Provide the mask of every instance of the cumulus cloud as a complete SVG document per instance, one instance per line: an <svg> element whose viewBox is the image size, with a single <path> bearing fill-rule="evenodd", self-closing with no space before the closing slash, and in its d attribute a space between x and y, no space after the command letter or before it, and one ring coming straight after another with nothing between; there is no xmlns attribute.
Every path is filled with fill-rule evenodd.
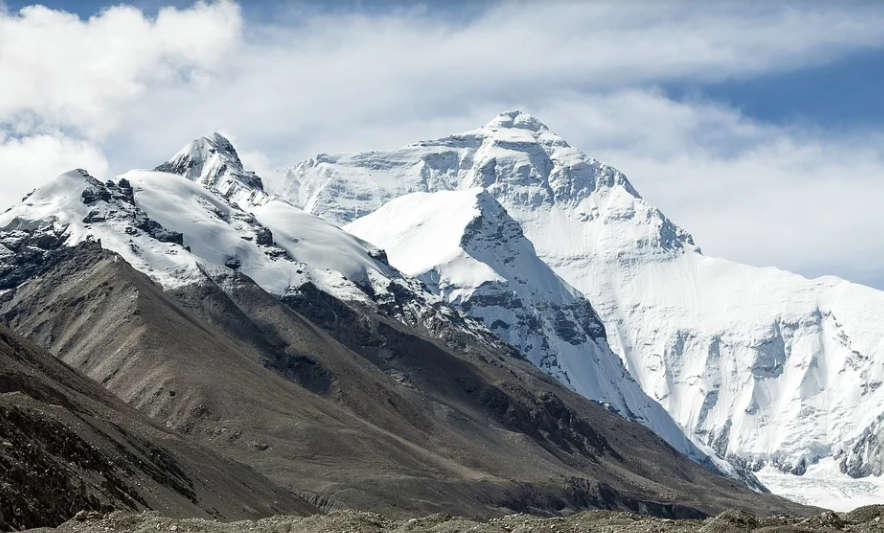
<svg viewBox="0 0 884 533"><path fill-rule="evenodd" d="M0 202L8 204L64 162L99 173L153 166L194 137L216 130L232 134L246 161L264 172L318 152L386 148L477 127L505 108L521 107L533 112L584 150L628 172L645 195L695 234L709 252L759 264L775 264L815 274L829 268L849 276L872 278L845 268L870 252L880 265L884 251L869 239L854 239L848 252L833 250L845 232L880 222L865 195L852 193L851 187L875 187L883 174L878 140L759 123L715 102L674 101L653 87L672 81L727 81L832 61L857 51L884 46L884 7L875 4L739 3L715 5L652 3L530 3L504 2L468 17L440 17L426 10L410 9L378 13L301 11L284 23L248 22L237 4L226 0L196 4L187 9L163 8L153 18L130 6L111 7L87 19L39 6L0 14L0 79L4 79L0 110L0 154L30 149L34 159L55 163L25 165L0 156Z"/></svg>
<svg viewBox="0 0 884 533"><path fill-rule="evenodd" d="M108 170L108 162L100 149L88 141L72 140L60 135L44 134L21 138L9 138L0 132L0 165L2 165L2 178L0 178L0 198L7 200L1 210L16 201L43 181L44 177L52 177L73 168L87 168L98 175L102 175Z"/></svg>
<svg viewBox="0 0 884 533"><path fill-rule="evenodd" d="M785 268L813 276L836 273L853 280L884 287L884 244L875 228L884 228L884 211L878 208L884 193L884 134L829 136L820 131L770 125L747 118L737 110L708 101L675 102L656 91L629 90L594 98L566 96L540 111L561 134L596 157L614 164L628 175L642 194L678 223L693 233L705 253L754 264Z"/></svg>
<svg viewBox="0 0 884 533"><path fill-rule="evenodd" d="M228 1L210 5L199 3L188 9L163 8L152 21L136 8L124 6L111 7L85 21L72 14L37 5L24 8L16 14L0 14L0 72L4 73L3 96L0 100L0 118L11 121L22 115L36 116L44 124L67 127L90 137L101 137L121 126L122 112L152 87L167 85L181 86L198 85L225 56L239 36L241 20L238 7Z"/></svg>

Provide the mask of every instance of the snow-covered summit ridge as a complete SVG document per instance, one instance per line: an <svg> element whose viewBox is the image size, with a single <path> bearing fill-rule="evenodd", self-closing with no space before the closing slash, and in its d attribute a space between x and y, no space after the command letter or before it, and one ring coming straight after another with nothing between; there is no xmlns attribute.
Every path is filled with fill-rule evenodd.
<svg viewBox="0 0 884 533"><path fill-rule="evenodd" d="M530 235L533 218L551 219L557 225L599 220L584 240L599 242L598 250L615 255L648 255L678 253L685 249L696 250L691 236L642 199L625 175L576 149L530 114L512 111L497 116L482 128L434 140L422 141L394 151L376 151L347 155L322 154L291 167L287 172L287 181L278 194L309 211L342 225L372 212L391 199L408 193L483 187L504 205ZM641 241L641 246L616 246L625 237L630 242ZM584 249L571 250L562 242L563 252L585 253Z"/></svg>
<svg viewBox="0 0 884 533"><path fill-rule="evenodd" d="M255 208L255 213L247 212L218 193L180 175L161 172L130 171L113 180L102 182L81 169L60 175L35 191L22 203L0 216L0 232L8 237L12 232L43 233L51 231L61 236L67 246L89 240L102 241L102 246L119 254L128 262L169 289L201 281L205 269L227 269L243 272L272 294L283 296L308 282L329 293L348 301L366 301L385 293L389 284L397 280L407 281L383 260L378 250L327 222L307 214L283 201L271 201Z"/></svg>
<svg viewBox="0 0 884 533"><path fill-rule="evenodd" d="M259 204L269 200L269 195L265 192L262 179L253 172L245 169L236 150L230 141L222 135L216 132L211 135L195 139L183 148L168 161L156 167L156 171L179 174L209 189L215 190L224 197L237 204L244 207L255 204Z"/></svg>
<svg viewBox="0 0 884 533"><path fill-rule="evenodd" d="M182 246L183 234L164 227L136 204L132 182L124 179L117 182L102 182L80 168L57 176L26 197L23 202L0 215L0 260L4 269L20 269L22 274L9 279L20 282L26 280L27 273L59 246L72 246L88 240L99 240L104 247L115 251L136 268L151 276L164 286L171 288L192 283L201 278L198 265Z"/></svg>

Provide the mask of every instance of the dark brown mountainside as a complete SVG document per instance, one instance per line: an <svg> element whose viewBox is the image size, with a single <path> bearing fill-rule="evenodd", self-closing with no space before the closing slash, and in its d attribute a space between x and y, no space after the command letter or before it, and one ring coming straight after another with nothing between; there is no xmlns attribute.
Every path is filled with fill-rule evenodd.
<svg viewBox="0 0 884 533"><path fill-rule="evenodd" d="M176 516L198 516L230 519L262 516L276 512L311 512L312 506L275 485L249 468L194 445L151 421L90 380L82 376L41 348L36 347L4 327L0 327L0 530L59 524L81 510L133 509L153 509Z"/></svg>
<svg viewBox="0 0 884 533"><path fill-rule="evenodd" d="M804 513L807 509L771 495L754 493L685 459L644 427L624 420L550 380L528 362L478 346L452 349L406 326L370 311L349 306L319 291L306 290L282 303L243 276L229 274L166 293L115 255L89 244L62 250L32 280L6 295L0 311L4 322L48 348L67 363L101 383L131 405L226 456L244 462L280 484L329 507L353 507L396 514L443 511L469 515L489 515L507 511L552 513L594 507L646 512L666 516L700 516L734 506L758 513Z"/></svg>

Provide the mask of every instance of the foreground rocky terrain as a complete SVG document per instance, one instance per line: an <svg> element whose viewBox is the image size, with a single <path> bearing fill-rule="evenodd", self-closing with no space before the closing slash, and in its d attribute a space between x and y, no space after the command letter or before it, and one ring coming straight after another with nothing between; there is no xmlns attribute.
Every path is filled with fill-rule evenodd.
<svg viewBox="0 0 884 533"><path fill-rule="evenodd" d="M222 457L157 424L38 347L0 325L0 531L61 523L79 510L154 509L169 515L235 519L259 517L277 513L313 514L316 508L241 464Z"/></svg>
<svg viewBox="0 0 884 533"><path fill-rule="evenodd" d="M296 532L301 533L349 532L356 533L409 532L445 533L464 532L487 533L523 533L543 531L551 533L604 532L699 532L703 533L772 532L815 532L848 531L861 532L884 531L884 506L868 506L843 514L825 512L809 518L798 518L778 516L760 518L735 510L728 510L705 520L672 520L620 512L604 511L589 511L565 517L546 518L520 514L509 515L480 521L440 514L419 518L392 520L377 514L349 511L342 511L307 517L277 516L255 521L245 521L226 523L200 519L174 520L151 513L134 514L117 512L104 516L82 513L76 518L54 529L44 529L39 531L77 532L108 531L143 532L170 531L179 533L190 532L235 533L243 532L266 533Z"/></svg>

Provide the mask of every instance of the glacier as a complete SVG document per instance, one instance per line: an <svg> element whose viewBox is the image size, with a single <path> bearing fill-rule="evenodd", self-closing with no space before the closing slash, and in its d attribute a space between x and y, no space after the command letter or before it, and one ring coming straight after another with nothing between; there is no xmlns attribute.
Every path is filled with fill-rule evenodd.
<svg viewBox="0 0 884 533"><path fill-rule="evenodd" d="M530 114L514 111L501 114L480 129L391 150L348 154L320 154L289 168L279 194L307 211L341 225L373 213L392 200L406 194L481 188L487 191L519 225L543 262L590 301L606 327L608 343L645 392L664 407L689 436L723 456L756 470L769 468L795 477L828 460L836 461L841 476L881 475L882 452L877 440L884 404L884 292L829 276L812 279L771 267L754 267L704 255L691 236L640 195L623 173L579 151Z"/></svg>

